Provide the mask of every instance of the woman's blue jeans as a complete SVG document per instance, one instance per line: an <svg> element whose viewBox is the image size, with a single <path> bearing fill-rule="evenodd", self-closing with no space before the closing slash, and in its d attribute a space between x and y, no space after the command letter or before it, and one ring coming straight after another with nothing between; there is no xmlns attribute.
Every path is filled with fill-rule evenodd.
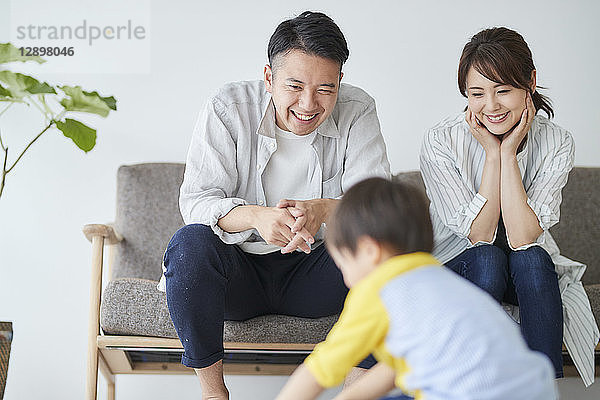
<svg viewBox="0 0 600 400"><path fill-rule="evenodd" d="M531 349L544 353L549 357L554 366L557 378L563 376L562 356L563 320L562 303L554 264L549 254L539 246L533 246L525 250L513 251L509 248L504 249L495 245L482 245L465 250L445 265L487 292L499 302L503 302L520 306L520 328L526 342Z"/></svg>

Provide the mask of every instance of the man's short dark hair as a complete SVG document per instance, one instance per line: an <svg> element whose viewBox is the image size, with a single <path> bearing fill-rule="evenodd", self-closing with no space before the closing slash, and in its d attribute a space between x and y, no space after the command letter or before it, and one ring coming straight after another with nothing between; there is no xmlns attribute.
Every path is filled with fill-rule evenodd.
<svg viewBox="0 0 600 400"><path fill-rule="evenodd" d="M299 50L311 55L315 55L335 61L340 64L340 71L342 66L348 58L349 52L344 36L339 28L332 19L323 13L317 12L306 11L298 16L280 23L271 37L268 46L268 55L269 63L272 68L277 56L287 54L292 50Z"/></svg>
<svg viewBox="0 0 600 400"><path fill-rule="evenodd" d="M428 207L429 203L423 191L412 184L401 182L394 182L381 178L370 178L357 183L346 192L327 224L327 245L340 249L348 249L355 255L358 239L362 236L367 236L382 244L396 255L421 251L426 252L431 252L433 247L433 231Z"/></svg>

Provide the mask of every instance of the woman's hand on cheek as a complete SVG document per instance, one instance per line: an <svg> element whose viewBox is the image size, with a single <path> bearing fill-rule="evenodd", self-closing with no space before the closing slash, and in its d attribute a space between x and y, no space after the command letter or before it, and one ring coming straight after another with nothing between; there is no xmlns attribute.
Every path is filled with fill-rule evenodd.
<svg viewBox="0 0 600 400"><path fill-rule="evenodd" d="M504 137L500 147L502 156L515 156L522 141L530 129L535 113L535 108L530 93L527 93L525 101L526 106L523 112L519 123L514 130Z"/></svg>
<svg viewBox="0 0 600 400"><path fill-rule="evenodd" d="M465 120L469 126L471 133L475 138L482 146L487 154L491 152L496 152L500 147L500 140L486 128L483 124L479 122L474 113L473 113L469 107L466 112Z"/></svg>

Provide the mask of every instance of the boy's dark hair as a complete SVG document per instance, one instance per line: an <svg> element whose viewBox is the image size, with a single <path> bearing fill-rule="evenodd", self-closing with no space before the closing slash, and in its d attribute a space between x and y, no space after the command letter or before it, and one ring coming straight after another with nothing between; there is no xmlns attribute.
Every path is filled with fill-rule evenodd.
<svg viewBox="0 0 600 400"><path fill-rule="evenodd" d="M274 63L278 55L285 55L292 50L299 50L311 55L315 55L338 62L340 66L340 72L342 66L348 58L349 52L344 36L339 28L332 19L323 13L317 12L306 11L294 18L281 22L271 37L268 46L268 57L271 68L274 68Z"/></svg>
<svg viewBox="0 0 600 400"><path fill-rule="evenodd" d="M358 239L362 236L368 236L385 246L396 255L421 251L426 252L431 252L433 247L433 232L428 207L429 203L424 193L415 186L411 184L400 182L394 182L381 178L371 178L359 182L348 190L327 223L327 245L340 249L349 249L354 255Z"/></svg>

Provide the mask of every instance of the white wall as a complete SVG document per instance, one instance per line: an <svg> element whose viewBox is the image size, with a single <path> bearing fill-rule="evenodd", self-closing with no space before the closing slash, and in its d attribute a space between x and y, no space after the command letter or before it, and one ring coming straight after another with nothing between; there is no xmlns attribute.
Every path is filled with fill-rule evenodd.
<svg viewBox="0 0 600 400"><path fill-rule="evenodd" d="M151 52L149 73L73 74L47 73L48 68L14 65L15 70L28 70L51 82L82 85L118 97L118 111L107 118L83 118L99 131L96 148L86 156L56 130L43 135L9 176L0 204L0 320L13 320L15 332L6 392L7 400L47 398L78 399L83 397L89 281L90 247L80 231L85 223L112 221L114 214L116 169L122 164L153 161L183 162L197 111L210 93L228 81L260 78L266 58L266 44L277 23L306 9L327 11L339 24L349 43L351 55L345 69L344 80L362 87L375 97L393 171L418 168L417 156L423 132L443 117L460 111L465 104L456 87L456 71L460 50L469 37L482 28L499 25L510 26L523 34L533 51L540 85L546 86L555 105L556 121L573 133L577 146L576 165L599 166L600 84L600 55L598 51L600 3L593 1L483 1L421 2L381 1L305 1L301 7L297 2L268 1L238 2L199 2L173 0L151 2L149 37ZM198 398L199 389L193 377L124 377L118 377L117 397L124 399ZM9 144L13 157L41 125L42 121L31 118L29 111L15 107L0 118L3 139ZM256 399L272 397L285 381L282 377L228 377L233 398ZM561 383L561 390L571 398L599 398L599 383L585 393L576 379ZM9 2L0 2L0 43L9 40ZM135 18L136 3L127 2L128 17ZM63 3L38 1L42 10ZM66 17L81 10L69 7L63 10ZM106 9L106 15L119 15L119 10ZM93 13L104 12L97 4Z"/></svg>

